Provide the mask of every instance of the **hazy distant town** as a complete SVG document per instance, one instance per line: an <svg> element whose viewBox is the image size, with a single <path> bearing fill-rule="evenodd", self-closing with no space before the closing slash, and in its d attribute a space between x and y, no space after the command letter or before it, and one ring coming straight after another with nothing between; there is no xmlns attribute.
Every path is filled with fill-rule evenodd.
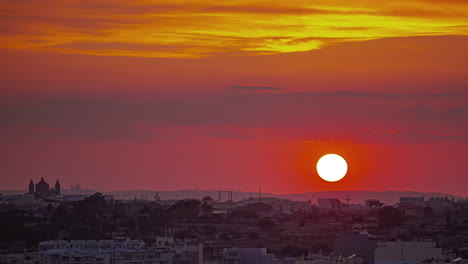
<svg viewBox="0 0 468 264"><path fill-rule="evenodd" d="M268 264L272 263L303 264L367 264L468 263L468 199L449 195L405 192L329 192L305 194L274 195L260 192L247 193L236 190L190 190L175 192L147 191L101 192L76 185L63 189L58 178L49 185L48 179L41 178L25 183L25 191L4 191L0 196L0 264L126 264L191 263Z"/></svg>

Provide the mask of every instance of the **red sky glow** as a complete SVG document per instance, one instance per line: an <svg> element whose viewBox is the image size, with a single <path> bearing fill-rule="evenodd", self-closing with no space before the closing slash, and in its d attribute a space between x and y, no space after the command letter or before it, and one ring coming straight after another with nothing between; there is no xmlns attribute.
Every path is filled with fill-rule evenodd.
<svg viewBox="0 0 468 264"><path fill-rule="evenodd" d="M468 3L461 1L410 0L387 3L379 1L307 1L297 0L278 3L241 0L220 2L204 0L184 1L27 1L7 0L0 4L0 189L24 189L31 178L36 182L41 176L52 182L58 177L65 187L77 183L107 190L151 189L158 190L230 188L251 191L282 193L350 190L443 192L468 197L466 189L468 142ZM341 181L329 184L318 177L314 167L319 157L328 153L340 153L349 163L349 174Z"/></svg>

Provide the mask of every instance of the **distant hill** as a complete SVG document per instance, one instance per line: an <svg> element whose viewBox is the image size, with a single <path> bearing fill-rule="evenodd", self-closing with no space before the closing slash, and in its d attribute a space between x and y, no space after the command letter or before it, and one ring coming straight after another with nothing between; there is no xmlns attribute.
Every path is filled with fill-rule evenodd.
<svg viewBox="0 0 468 264"><path fill-rule="evenodd" d="M313 203L317 203L317 199L322 198L338 198L345 199L349 194L350 203L359 203L363 204L365 199L377 199L386 204L394 204L398 202L400 197L424 197L426 200L432 197L447 197L451 200L452 196L455 200L466 199L466 197L455 196L443 193L429 193L406 191L385 191L381 192L367 191L324 191L322 192L317 192L293 194L280 194L262 193L260 197L271 197L301 201L306 201L310 200ZM176 191L158 191L159 197L163 200L172 200L192 198L200 199L206 196L211 196L214 200L218 200L220 195L218 191L206 190L180 190ZM113 195L117 199L147 199L152 200L157 192L155 191L136 190L132 191L119 191L105 192L103 193ZM233 191L233 200L239 200L252 197L255 198L259 197L259 193L235 191ZM221 200L224 201L228 199L228 191L221 191Z"/></svg>
<svg viewBox="0 0 468 264"><path fill-rule="evenodd" d="M309 200L314 203L320 198L339 198L343 199L348 197L349 194L350 203L354 203L363 204L366 199L378 199L382 202L387 205L391 205L399 202L400 197L423 197L427 200L432 197L447 197L450 199L454 198L456 201L460 199L466 199L466 197L461 197L443 193L430 193L407 191L383 191L379 192L373 191L324 191L322 192L306 193L296 194L292 194L280 195L279 197L302 201Z"/></svg>
<svg viewBox="0 0 468 264"><path fill-rule="evenodd" d="M380 192L374 191L323 191L321 192L302 193L292 194L280 194L262 193L260 197L271 197L301 201L310 201L317 204L317 199L322 198L336 198L345 199L349 196L349 203L363 204L365 199L378 199L385 204L390 205L397 203L400 197L423 197L427 200L432 197L444 197L453 198L456 200L467 198L443 193L430 193L406 191L384 191ZM157 191L161 200L173 200L194 198L195 199L200 199L206 196L210 196L215 200L219 200L219 192L212 190L188 190L166 191L138 190L127 190L123 191L104 191L103 194L114 195L115 199L144 199L153 200ZM233 200L239 200L252 197L255 198L259 197L259 193L255 192L251 192L233 191ZM95 192L91 190L84 190L78 193L66 189L62 191L65 194L91 194ZM22 194L26 191L11 190L9 191L0 191L5 195ZM221 191L221 200L224 201L228 199L228 191Z"/></svg>

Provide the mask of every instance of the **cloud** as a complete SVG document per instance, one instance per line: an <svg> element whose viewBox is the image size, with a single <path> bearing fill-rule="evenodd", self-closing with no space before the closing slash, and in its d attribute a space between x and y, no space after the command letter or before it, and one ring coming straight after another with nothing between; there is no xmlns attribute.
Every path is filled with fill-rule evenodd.
<svg viewBox="0 0 468 264"><path fill-rule="evenodd" d="M115 43L91 42L81 41L79 42L70 42L62 44L55 45L49 47L63 48L72 49L105 50L129 50L152 51L170 51L176 49L185 49L194 47L192 46L182 46L160 45L145 44L123 43Z"/></svg>
<svg viewBox="0 0 468 264"><path fill-rule="evenodd" d="M182 138L211 138L229 140L249 140L264 139L269 135L269 131L256 128L247 128L245 129L236 127L220 126L212 126L208 125L202 126L160 126L148 124L140 124L136 127L138 131L149 136L153 139Z"/></svg>
<svg viewBox="0 0 468 264"><path fill-rule="evenodd" d="M386 142L417 142L423 139L429 141L465 140L468 133L468 106L455 106L438 109L427 106L434 101L452 101L455 96L448 94L413 94L409 96L405 94L384 94L349 91L348 92L272 93L226 93L217 96L165 100L156 95L143 98L131 97L110 97L59 96L18 98L0 98L0 134L4 140L22 137L59 138L94 138L106 140L156 140L173 136L183 137L190 136L245 139L260 138L288 139L295 140L346 138L355 138L363 141ZM415 105L406 98L411 98L426 105ZM200 129L196 130L183 129L184 133L176 132L178 127ZM377 130L360 131L370 125ZM402 127L406 130L388 130L393 127ZM247 90L258 91L259 87L253 86ZM461 101L464 95L459 95L456 99ZM268 133L255 130L266 129ZM430 133L424 131L438 131Z"/></svg>
<svg viewBox="0 0 468 264"><path fill-rule="evenodd" d="M444 141L468 141L468 134L447 134L428 131L411 129L399 129L383 130L361 129L360 131L364 133L367 141L371 141L376 143L380 142L381 143L428 143Z"/></svg>
<svg viewBox="0 0 468 264"><path fill-rule="evenodd" d="M240 90L259 91L278 91L285 90L284 88L271 86L255 86L237 85L233 85L226 88L229 88L227 89Z"/></svg>
<svg viewBox="0 0 468 264"><path fill-rule="evenodd" d="M452 97L456 97L462 95L459 93L450 92L430 93L377 93L354 91L333 91L329 92L305 92L300 94L312 96L319 96L334 97L338 98L341 97L356 98L379 99L394 99L398 100L409 99L434 98Z"/></svg>
<svg viewBox="0 0 468 264"><path fill-rule="evenodd" d="M466 27L451 27L465 24L465 18L468 12L466 6L456 1L394 1L390 4L374 1L336 1L313 5L308 1L272 3L258 0L232 3L203 0L193 1L189 4L170 1L134 1L130 0L108 1L70 1L48 0L43 1L25 0L21 1L3 0L0 9L0 48L50 51L60 53L168 58L198 58L222 53L226 54L257 51L253 54L273 54L321 49L339 41L356 41L406 36L451 35L466 35ZM175 47L167 52L156 52L147 49L144 45L169 46ZM90 42L77 49L71 49L61 45L71 42L79 43ZM115 50L114 43L125 43L131 50ZM242 41L228 41L237 36L248 36ZM363 26L363 21L372 21L372 27ZM406 17L414 18L401 23L401 19ZM106 44L115 52L106 52ZM177 47L196 46L192 49L177 48Z"/></svg>
<svg viewBox="0 0 468 264"><path fill-rule="evenodd" d="M240 14L244 13L251 14L258 14L281 15L312 15L335 14L365 14L365 12L360 10L350 10L346 11L335 9L312 8L304 6L300 7L296 6L279 5L275 6L269 5L254 4L250 3L251 4L239 5L213 5L204 7L199 10L203 12L214 13L224 13L231 14L229 13Z"/></svg>

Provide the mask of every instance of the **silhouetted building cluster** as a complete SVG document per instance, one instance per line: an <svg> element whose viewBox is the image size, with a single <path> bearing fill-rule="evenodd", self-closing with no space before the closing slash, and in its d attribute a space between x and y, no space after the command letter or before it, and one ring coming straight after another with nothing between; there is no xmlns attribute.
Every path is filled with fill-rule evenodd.
<svg viewBox="0 0 468 264"><path fill-rule="evenodd" d="M45 181L43 177L41 177L41 179L38 183L34 184L31 178L31 180L30 180L28 193L33 195L38 198L44 198L56 196L61 194L61 188L58 178L55 184L55 189L54 187L50 188L50 185Z"/></svg>
<svg viewBox="0 0 468 264"><path fill-rule="evenodd" d="M200 199L162 200L158 193L154 194L154 199L147 199L145 194L141 199L115 200L100 193L89 195L84 194L60 195L59 181L52 189L42 178L36 185L31 180L29 194L7 196L0 200L0 264L235 264L464 264L468 264L468 199L455 200L443 197L434 197L427 200L423 197L401 197L400 202L386 206L378 199L365 199L365 203L353 203L351 198L321 198L315 205L308 201L294 201L269 197L250 198L237 201L217 201L208 195Z"/></svg>

